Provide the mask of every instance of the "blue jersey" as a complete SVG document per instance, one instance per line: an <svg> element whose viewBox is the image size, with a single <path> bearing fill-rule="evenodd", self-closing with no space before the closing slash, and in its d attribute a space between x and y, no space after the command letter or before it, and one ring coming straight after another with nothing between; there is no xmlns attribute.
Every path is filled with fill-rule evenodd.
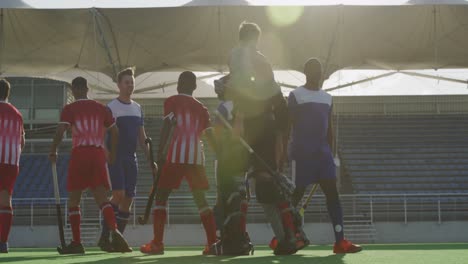
<svg viewBox="0 0 468 264"><path fill-rule="evenodd" d="M291 121L292 119L292 139L290 153L292 155L291 159L296 159L306 157L316 153L326 151L326 152L331 151L327 139L329 124L329 118L331 113L332 103L332 96L323 90L315 91L307 89L303 87L299 87L291 92L288 99L288 105Z"/></svg>
<svg viewBox="0 0 468 264"><path fill-rule="evenodd" d="M143 113L141 107L137 102L131 101L131 103L124 103L118 99L114 99L107 105L111 110L116 122L119 132L118 150L117 153L118 157L135 157L136 149L137 149L138 137L140 129L144 124L144 118Z"/></svg>

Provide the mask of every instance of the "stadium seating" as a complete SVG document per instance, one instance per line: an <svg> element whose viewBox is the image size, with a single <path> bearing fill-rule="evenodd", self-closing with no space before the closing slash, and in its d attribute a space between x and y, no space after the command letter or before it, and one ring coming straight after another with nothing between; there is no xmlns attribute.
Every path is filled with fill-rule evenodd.
<svg viewBox="0 0 468 264"><path fill-rule="evenodd" d="M348 187L350 193L379 195L392 194L402 194L401 197L373 197L375 219L401 220L401 216L388 214L393 210L401 213L404 203L403 194L416 193L468 193L468 132L468 123L463 116L453 115L434 116L378 117L372 116L341 116L335 119L343 173L342 183ZM14 198L53 198L52 176L47 155L50 142L30 142L26 144L25 152L21 159L21 172L15 187ZM200 221L186 182L175 192L169 202L170 223L192 223ZM152 186L152 178L151 171L142 152L137 151L140 171L137 188L137 196L146 197ZM429 197L420 197L414 201L408 200L408 217L421 217L427 209L433 216L435 202ZM70 141L61 145L58 171L62 197L66 197L66 171L69 158ZM351 199L342 198L346 215L359 215L369 211L369 198L359 197ZM305 217L310 221L327 221L324 198L318 194ZM153 137L155 156L158 146L162 119L157 117L146 117L145 124L148 136ZM206 168L211 187L208 194L210 206L214 204L215 191L214 166L214 154L206 147ZM35 205L43 204L40 212L35 206L35 215L42 214L45 223L53 218L53 199L44 202L39 199L34 201ZM87 200L81 205L86 214L86 223L98 223L99 216L97 208L92 200ZM249 210L249 222L264 222L260 207L253 201ZM457 204L461 204L456 198L444 197L439 199L445 209L458 211ZM18 211L14 219L19 223L30 223L29 205L25 204L23 211ZM139 199L135 204L138 216L142 212L146 203L145 199ZM22 204L21 199L15 199L15 207ZM416 209L412 204L418 204Z"/></svg>
<svg viewBox="0 0 468 264"><path fill-rule="evenodd" d="M351 182L355 193L366 194L407 193L468 193L468 120L465 116L457 115L436 115L434 116L374 116L340 117L336 119L338 132L338 141L342 162L347 176Z"/></svg>
<svg viewBox="0 0 468 264"><path fill-rule="evenodd" d="M43 199L53 198L54 194L52 174L50 163L46 154L24 154L20 160L20 173L15 183L13 198L16 198L17 203L21 203L21 199L28 198L38 199L34 203L54 203L54 200L40 200ZM70 155L66 154L64 155L60 155L57 164L57 168L59 180L60 197L67 197L66 186L66 179L69 156Z"/></svg>

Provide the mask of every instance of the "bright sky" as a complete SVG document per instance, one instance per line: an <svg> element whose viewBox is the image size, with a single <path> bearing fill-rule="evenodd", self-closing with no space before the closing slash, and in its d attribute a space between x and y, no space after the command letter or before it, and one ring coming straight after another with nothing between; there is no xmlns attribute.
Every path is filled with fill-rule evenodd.
<svg viewBox="0 0 468 264"><path fill-rule="evenodd" d="M400 5L409 3L412 4L468 4L468 0L290 0L286 1L282 0L73 0L0 0L0 7L25 7L29 6L35 8L88 8L92 7L113 8L138 7L165 7L187 5L240 5L244 4L255 5L342 5Z"/></svg>

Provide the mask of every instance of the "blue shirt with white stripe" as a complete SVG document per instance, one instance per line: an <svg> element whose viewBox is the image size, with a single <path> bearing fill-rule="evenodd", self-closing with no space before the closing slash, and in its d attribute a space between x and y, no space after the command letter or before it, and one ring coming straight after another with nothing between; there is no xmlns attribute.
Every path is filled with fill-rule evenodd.
<svg viewBox="0 0 468 264"><path fill-rule="evenodd" d="M290 153L293 159L304 158L319 152L327 151L331 151L327 139L329 124L329 117L331 113L332 103L332 96L323 90L310 90L301 86L290 93L288 100L288 105L291 121L292 119L292 139L290 147Z"/></svg>
<svg viewBox="0 0 468 264"><path fill-rule="evenodd" d="M129 103L122 102L117 98L107 104L111 111L116 122L119 132L118 149L117 153L118 157L135 157L138 142L138 138L140 127L144 125L144 119L143 112L141 106L137 103L133 101Z"/></svg>

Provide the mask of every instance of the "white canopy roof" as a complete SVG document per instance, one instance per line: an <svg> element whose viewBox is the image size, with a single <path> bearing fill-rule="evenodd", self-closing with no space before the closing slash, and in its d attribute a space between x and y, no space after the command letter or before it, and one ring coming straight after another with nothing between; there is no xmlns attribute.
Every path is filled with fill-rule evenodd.
<svg viewBox="0 0 468 264"><path fill-rule="evenodd" d="M286 2L283 0L111 0L84 0L74 1L52 0L3 0L0 4L0 8L28 8L51 9L89 8L97 7L100 8L137 8L160 7L196 6L237 6L241 5L260 6L306 6L341 5L370 5L374 6L405 5L428 5L467 4L465 0L377 0L312 0L290 0Z"/></svg>
<svg viewBox="0 0 468 264"><path fill-rule="evenodd" d="M39 76L56 75L74 69L100 72L112 77L122 68L136 65L138 75L148 72L190 69L196 71L224 71L229 51L236 45L238 25L245 20L256 22L262 27L263 33L259 48L269 59L276 69L300 70L305 60L310 57L318 57L324 62L328 74L343 68L366 69L387 69L468 68L468 2L463 0L441 1L422 0L354 1L305 1L293 0L287 1L288 6L281 6L285 1L203 0L170 0L109 1L105 0L61 1L25 0L21 1L1 0L0 5L2 15L0 21L0 73L4 75L14 74Z"/></svg>
<svg viewBox="0 0 468 264"><path fill-rule="evenodd" d="M429 70L407 71L399 72L383 70L342 70L334 73L324 84L324 90L332 90L331 93L336 96L359 96L382 95L427 95L468 94L468 69L448 69L439 71ZM174 82L178 76L178 72L146 73L137 77L134 97L135 99L164 98L177 94L176 86ZM115 97L118 92L116 84L106 75L94 72L72 71L60 76L46 76L50 78L69 82L75 77L81 75L86 77L92 88L92 97L96 99L110 99ZM207 98L216 97L213 85L214 80L220 78L222 74L201 72L195 72L198 78L197 87L194 96L201 98ZM283 94L287 96L294 86L299 86L305 83L305 77L302 73L293 71L276 71L275 76L278 82L289 84L282 87Z"/></svg>

